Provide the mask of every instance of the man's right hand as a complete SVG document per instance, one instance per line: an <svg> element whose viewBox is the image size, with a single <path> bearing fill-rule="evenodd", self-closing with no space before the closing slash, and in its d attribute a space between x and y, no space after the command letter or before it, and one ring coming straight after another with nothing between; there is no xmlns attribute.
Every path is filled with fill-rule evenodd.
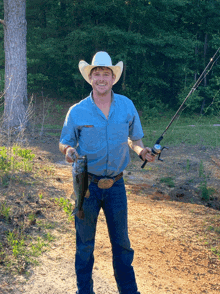
<svg viewBox="0 0 220 294"><path fill-rule="evenodd" d="M65 158L67 162L72 163L78 158L78 154L75 148L71 147L68 147L67 151L66 149L66 153Z"/></svg>

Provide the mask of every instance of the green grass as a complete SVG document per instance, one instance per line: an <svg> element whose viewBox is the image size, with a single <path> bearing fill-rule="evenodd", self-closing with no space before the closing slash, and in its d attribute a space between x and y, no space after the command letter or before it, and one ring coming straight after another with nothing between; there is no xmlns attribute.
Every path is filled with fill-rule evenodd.
<svg viewBox="0 0 220 294"><path fill-rule="evenodd" d="M73 209L73 205L70 203L69 199L66 199L62 197L60 198L55 198L55 203L61 207L68 216L68 220L70 221L74 220L74 216L71 215Z"/></svg>
<svg viewBox="0 0 220 294"><path fill-rule="evenodd" d="M54 125L48 124L44 124L44 129L53 129L51 130L55 129L59 129L62 130L62 125L52 124ZM41 125L39 124L37 124L36 127L40 129L41 129ZM62 122L63 124L63 121Z"/></svg>
<svg viewBox="0 0 220 294"><path fill-rule="evenodd" d="M172 188L173 187L175 187L175 184L172 178L170 177L163 177L165 178L161 178L160 181L162 183L164 183L168 186Z"/></svg>
<svg viewBox="0 0 220 294"><path fill-rule="evenodd" d="M11 207L7 206L6 202L2 203L0 203L0 216L2 216L6 221L7 222L9 221L10 215L10 208Z"/></svg>
<svg viewBox="0 0 220 294"><path fill-rule="evenodd" d="M34 211L30 211L27 215L28 225L30 229L33 224L40 229L36 234L28 235L24 230L24 224L18 220L16 228L11 221L13 217L13 209L3 197L0 201L0 217L8 228L0 243L0 263L11 273L25 273L28 264L37 264L35 257L40 255L48 247L50 242L54 241L54 236L46 231L49 228L55 228L54 224L48 223L45 227L38 225L37 216ZM0 183L4 187L12 180L18 184L25 185L21 178L23 175L32 177L36 171L34 168L34 164L33 160L35 156L30 149L22 148L18 146L14 146L7 148L3 146L0 146ZM43 197L43 193L38 193L36 197L40 202ZM47 169L44 165L44 171ZM32 189L31 184L29 189ZM25 196L23 192L23 197Z"/></svg>
<svg viewBox="0 0 220 294"><path fill-rule="evenodd" d="M182 115L174 121L170 127L165 134L163 139L160 144L167 146L177 146L183 143L190 145L198 145L216 147L220 146L220 126L213 126L213 124L220 124L220 121L218 117L210 116L184 116ZM146 120L142 120L142 124L145 136L143 139L144 144L147 146L153 146L158 138L162 135L172 118L174 113L167 113L162 116Z"/></svg>

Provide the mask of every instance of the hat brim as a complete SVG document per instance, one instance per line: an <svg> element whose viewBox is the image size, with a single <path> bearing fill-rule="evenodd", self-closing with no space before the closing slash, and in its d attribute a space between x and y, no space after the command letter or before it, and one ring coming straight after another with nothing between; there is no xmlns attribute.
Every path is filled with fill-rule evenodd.
<svg viewBox="0 0 220 294"><path fill-rule="evenodd" d="M113 84L113 85L117 83L121 76L123 69L123 63L122 61L118 62L115 66L104 66L90 65L86 62L84 61L80 61L79 64L79 69L82 75L86 81L90 84L91 84L91 82L89 76L92 69L96 67L106 67L110 68L115 76L115 80Z"/></svg>

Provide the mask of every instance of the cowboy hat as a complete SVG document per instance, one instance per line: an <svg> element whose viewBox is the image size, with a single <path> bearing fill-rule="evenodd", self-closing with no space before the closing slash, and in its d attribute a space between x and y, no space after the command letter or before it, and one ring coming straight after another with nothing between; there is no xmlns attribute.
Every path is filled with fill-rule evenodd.
<svg viewBox="0 0 220 294"><path fill-rule="evenodd" d="M92 64L90 65L86 62L82 60L79 63L79 69L82 75L86 81L90 84L91 84L90 78L89 77L91 70L96 67L106 67L110 68L115 76L115 80L113 84L116 84L118 81L122 73L123 67L123 63L122 61L118 62L115 66L112 65L112 61L108 53L106 52L100 51L95 54L92 60Z"/></svg>

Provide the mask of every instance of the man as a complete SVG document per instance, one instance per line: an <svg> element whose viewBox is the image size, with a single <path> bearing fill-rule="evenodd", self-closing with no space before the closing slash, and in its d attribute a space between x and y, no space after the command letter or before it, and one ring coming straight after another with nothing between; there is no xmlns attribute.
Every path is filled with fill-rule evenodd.
<svg viewBox="0 0 220 294"><path fill-rule="evenodd" d="M144 136L138 114L131 100L124 96L116 94L112 91L112 87L120 78L123 68L123 63L120 62L113 66L110 56L105 52L97 52L93 58L91 66L84 61L80 61L79 68L82 75L85 79L92 87L92 92L88 97L70 108L67 114L62 131L59 148L68 162L73 162L72 157L73 153L83 155L87 155L88 163L88 171L91 182L89 186L90 196L84 200L83 208L85 215L83 221L75 216L76 238L76 252L75 265L77 280L78 294L94 294L93 289L92 271L94 260L93 254L97 219L101 207L105 215L112 247L114 273L118 288L120 294L139 294L132 265L134 251L131 249L128 235L127 220L127 201L124 183L122 175L123 171L129 163L129 145L143 160L147 159L150 162L154 161L150 148L144 146L141 139Z"/></svg>

